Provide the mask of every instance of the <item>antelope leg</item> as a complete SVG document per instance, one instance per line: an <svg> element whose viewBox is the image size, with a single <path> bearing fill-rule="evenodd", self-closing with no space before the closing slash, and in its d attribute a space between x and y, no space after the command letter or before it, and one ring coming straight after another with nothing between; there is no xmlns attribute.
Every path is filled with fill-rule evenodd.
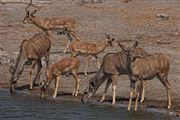
<svg viewBox="0 0 180 120"><path fill-rule="evenodd" d="M167 93L168 107L168 109L170 109L172 104L171 101L171 86L167 78L168 77L160 74L158 78L166 89Z"/></svg>
<svg viewBox="0 0 180 120"><path fill-rule="evenodd" d="M92 57L91 55L90 55L87 60L85 71L85 76L87 76L87 69L89 65L90 61Z"/></svg>
<svg viewBox="0 0 180 120"><path fill-rule="evenodd" d="M61 77L59 74L56 78L55 86L54 95L53 93L53 98L56 98L57 94L57 91L60 83Z"/></svg>
<svg viewBox="0 0 180 120"><path fill-rule="evenodd" d="M33 87L33 83L32 78L33 71L36 63L36 61L32 61L31 67L29 73L30 79L29 77L30 81L29 79L30 83L30 89L29 87L30 91Z"/></svg>
<svg viewBox="0 0 180 120"><path fill-rule="evenodd" d="M40 75L40 70L41 72L42 66L41 60L40 58L37 62L38 66L38 69L35 77L33 81L33 85L37 84L35 83L37 82L38 83Z"/></svg>
<svg viewBox="0 0 180 120"><path fill-rule="evenodd" d="M134 110L137 111L138 103L139 95L139 91L141 82L138 80L137 81L135 87L135 91L136 97L135 102L135 106Z"/></svg>
<svg viewBox="0 0 180 120"><path fill-rule="evenodd" d="M46 68L46 71L49 67L49 54L51 53L47 52L45 55ZM42 63L41 62L41 64L42 64Z"/></svg>
<svg viewBox="0 0 180 120"><path fill-rule="evenodd" d="M76 34L76 33L71 31L71 34L75 37L77 41L80 41L80 39Z"/></svg>
<svg viewBox="0 0 180 120"><path fill-rule="evenodd" d="M80 80L77 74L77 70L72 70L72 72L73 76L76 81L76 83L74 91L72 95L77 96L77 95L79 91L80 84Z"/></svg>
<svg viewBox="0 0 180 120"><path fill-rule="evenodd" d="M69 48L70 42L69 39L66 47L64 51L62 52L66 53L66 52Z"/></svg>
<svg viewBox="0 0 180 120"><path fill-rule="evenodd" d="M105 100L106 94L111 83L112 83L112 79L108 79L106 85L102 98L101 98L100 102L103 102Z"/></svg>
<svg viewBox="0 0 180 120"><path fill-rule="evenodd" d="M146 88L147 82L143 80L142 82L143 88L141 99L140 103L141 102L142 103L144 101Z"/></svg>
<svg viewBox="0 0 180 120"><path fill-rule="evenodd" d="M113 94L112 99L112 104L114 105L116 102L116 93L117 79L117 75L116 74L112 76L112 90Z"/></svg>
<svg viewBox="0 0 180 120"><path fill-rule="evenodd" d="M133 81L130 81L130 96L128 104L128 111L130 111L132 100L133 95L134 87L133 88L134 84Z"/></svg>

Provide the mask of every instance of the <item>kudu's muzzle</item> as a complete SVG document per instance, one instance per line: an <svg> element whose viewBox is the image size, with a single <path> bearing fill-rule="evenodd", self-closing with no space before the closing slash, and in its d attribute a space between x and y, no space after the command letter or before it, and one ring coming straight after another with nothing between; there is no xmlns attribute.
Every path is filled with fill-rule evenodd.
<svg viewBox="0 0 180 120"><path fill-rule="evenodd" d="M10 84L10 93L15 93L16 91L16 86L17 88L16 83L16 81L11 81Z"/></svg>
<svg viewBox="0 0 180 120"><path fill-rule="evenodd" d="M81 101L82 102L86 103L92 96L93 95L92 92L84 92L82 96Z"/></svg>

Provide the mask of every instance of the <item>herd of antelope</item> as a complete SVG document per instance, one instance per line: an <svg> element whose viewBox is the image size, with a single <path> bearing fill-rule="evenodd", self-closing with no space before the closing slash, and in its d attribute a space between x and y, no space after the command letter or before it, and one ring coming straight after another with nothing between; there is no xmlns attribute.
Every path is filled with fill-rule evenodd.
<svg viewBox="0 0 180 120"><path fill-rule="evenodd" d="M77 56L80 55L84 55L88 57L85 69L85 75L87 75L87 70L90 61L93 56L97 61L98 71L95 76L90 79L87 87L84 91L81 101L85 102L92 97L103 82L107 81L104 92L100 101L100 103L104 101L108 89L112 82L112 104L116 104L116 94L117 80L118 76L125 74L129 76L130 82L130 96L128 106L128 110L130 110L133 95L135 95L135 105L134 109L136 112L140 95L141 97L140 103L144 101L147 80L150 80L156 77L159 79L166 89L167 92L168 110L171 106L171 89L170 84L168 80L168 74L170 66L169 59L164 55L160 53L151 54L146 52L143 48L137 48L138 42L136 41L132 46L126 47L118 41L118 44L122 51L115 53L109 53L104 56L101 66L99 61L98 54L102 52L108 45L112 46L112 42L116 39L110 37L108 34L105 34L106 38L105 40L98 44L81 41L75 32L76 22L74 18L68 17L44 18L40 18L34 15L38 10L30 11L29 8L32 4L32 0L30 2L26 8L26 15L22 23L29 23L33 24L43 30L43 32L36 34L28 40L25 39L21 44L18 56L15 65L10 67L9 70L12 75L10 81L10 92L15 92L16 85L19 78L23 71L25 66L30 66L29 77L30 86L29 89L33 89L34 85L39 85L41 88L41 96L43 97L48 87L53 79L55 79L55 87L53 95L53 98L56 98L57 94L58 87L63 75L68 72L71 72L76 82L76 84L72 95L77 96L79 92L80 84L80 80L77 73L78 71L80 62ZM69 41L66 48L65 47L64 54L68 49L72 56L64 58L53 64L49 68L49 58L52 40L53 39L52 34L53 30L60 31L57 33L66 35ZM42 72L42 57L45 57L46 65L46 79L39 83L40 76ZM37 71L33 80L32 75L36 64L37 64ZM72 39L71 34L77 40L73 43L71 43Z"/></svg>

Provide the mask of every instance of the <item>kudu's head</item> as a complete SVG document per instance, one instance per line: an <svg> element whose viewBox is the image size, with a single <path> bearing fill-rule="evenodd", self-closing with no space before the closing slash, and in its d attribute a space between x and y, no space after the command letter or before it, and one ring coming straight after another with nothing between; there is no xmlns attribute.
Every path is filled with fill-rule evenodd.
<svg viewBox="0 0 180 120"><path fill-rule="evenodd" d="M82 97L81 102L87 102L87 100L91 98L95 92L96 90L96 86L95 88L96 84L95 82L92 78L92 80L90 80L89 86L85 89L83 94Z"/></svg>
<svg viewBox="0 0 180 120"><path fill-rule="evenodd" d="M30 0L30 2L26 8L25 11L26 9L26 15L23 20L23 23L31 23L31 19L36 16L33 15L37 12L37 9L32 11L32 12L29 10L28 9L31 5L32 4L32 0Z"/></svg>
<svg viewBox="0 0 180 120"><path fill-rule="evenodd" d="M9 72L12 74L10 80L9 79L10 86L10 92L15 92L16 84L16 83L19 78L19 76L15 74L15 71L12 65L11 67L10 65Z"/></svg>
<svg viewBox="0 0 180 120"><path fill-rule="evenodd" d="M138 46L138 42L136 40L135 42L132 46L128 47L126 47L123 45L118 41L118 44L125 53L127 57L127 59L128 57L130 61L131 60L133 62L137 56L134 51L137 46Z"/></svg>
<svg viewBox="0 0 180 120"><path fill-rule="evenodd" d="M112 42L116 39L113 38L109 38L111 37L109 35L105 33L107 44L108 42L108 46L114 47L113 46Z"/></svg>

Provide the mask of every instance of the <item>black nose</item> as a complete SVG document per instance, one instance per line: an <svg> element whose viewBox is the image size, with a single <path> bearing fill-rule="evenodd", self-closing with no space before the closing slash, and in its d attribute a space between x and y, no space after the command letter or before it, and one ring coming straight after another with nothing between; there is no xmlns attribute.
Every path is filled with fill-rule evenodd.
<svg viewBox="0 0 180 120"><path fill-rule="evenodd" d="M10 93L15 93L15 88L12 86L10 86Z"/></svg>
<svg viewBox="0 0 180 120"><path fill-rule="evenodd" d="M81 102L84 102L83 98L82 97Z"/></svg>
<svg viewBox="0 0 180 120"><path fill-rule="evenodd" d="M81 102L86 103L88 101L82 98L81 101Z"/></svg>
<svg viewBox="0 0 180 120"><path fill-rule="evenodd" d="M83 97L85 96L82 96L81 101L82 102L86 103L88 101Z"/></svg>

